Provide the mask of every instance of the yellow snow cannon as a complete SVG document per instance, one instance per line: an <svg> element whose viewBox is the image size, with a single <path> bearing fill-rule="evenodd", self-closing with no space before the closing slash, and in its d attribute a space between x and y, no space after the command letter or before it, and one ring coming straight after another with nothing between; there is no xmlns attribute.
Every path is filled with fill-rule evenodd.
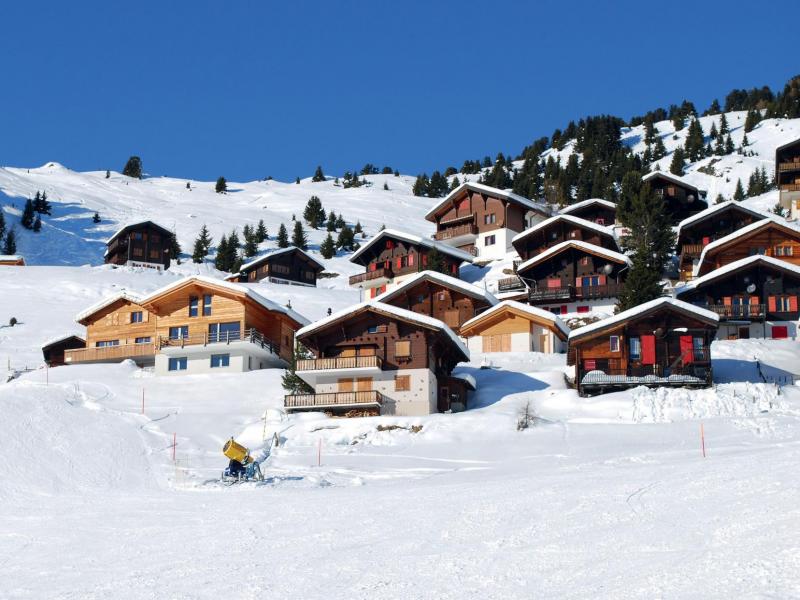
<svg viewBox="0 0 800 600"><path fill-rule="evenodd" d="M260 461L255 460L250 454L249 450L231 438L227 441L223 447L223 453L229 460L229 466L224 470L221 478L223 482L232 483L255 480L256 481L263 481L263 475L260 469Z"/></svg>
<svg viewBox="0 0 800 600"><path fill-rule="evenodd" d="M231 438L231 439L227 441L223 447L223 453L228 459L237 461L242 464L248 464L253 461L253 460L249 453L249 450Z"/></svg>

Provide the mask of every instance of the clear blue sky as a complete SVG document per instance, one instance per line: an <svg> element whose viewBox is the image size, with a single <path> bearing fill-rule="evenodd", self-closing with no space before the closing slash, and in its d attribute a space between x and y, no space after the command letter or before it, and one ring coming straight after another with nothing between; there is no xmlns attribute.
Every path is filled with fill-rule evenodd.
<svg viewBox="0 0 800 600"><path fill-rule="evenodd" d="M205 179L249 180L271 175L281 180L310 175L318 163L331 175L372 162L416 174L502 151L516 154L527 143L587 114L608 113L626 117L688 98L701 110L733 88L769 85L775 89L800 71L797 29L800 6L793 2L582 2L370 1L113 1L47 2L5 2L2 8L0 122L0 165L35 166L54 159L76 170L121 169L130 154L140 154L148 174Z"/></svg>

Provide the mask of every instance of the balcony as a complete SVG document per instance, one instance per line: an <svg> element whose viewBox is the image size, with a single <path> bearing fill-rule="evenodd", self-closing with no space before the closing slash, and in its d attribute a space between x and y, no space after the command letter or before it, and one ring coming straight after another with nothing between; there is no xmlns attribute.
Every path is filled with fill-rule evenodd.
<svg viewBox="0 0 800 600"><path fill-rule="evenodd" d="M513 277L509 277L498 280L498 292L505 292L524 291L526 287L522 280L519 277L515 276Z"/></svg>
<svg viewBox="0 0 800 600"><path fill-rule="evenodd" d="M346 414L379 414L381 408L385 402L385 397L378 391L371 390L367 391L338 392L332 393L286 395L284 399L284 406L287 412L316 410L330 412L342 412Z"/></svg>
<svg viewBox="0 0 800 600"><path fill-rule="evenodd" d="M349 279L349 285L359 287L373 287L384 283L393 278L394 274L391 268L382 267L373 271L369 271L351 276ZM371 286L366 286L367 283L372 284Z"/></svg>
<svg viewBox="0 0 800 600"><path fill-rule="evenodd" d="M800 191L800 184L784 184L780 185L780 191L787 192L796 192Z"/></svg>
<svg viewBox="0 0 800 600"><path fill-rule="evenodd" d="M716 304L711 305L706 305L705 308L719 315L721 320L763 320L766 316L766 306L762 304L734 304L730 305Z"/></svg>
<svg viewBox="0 0 800 600"><path fill-rule="evenodd" d="M382 367L382 358L374 356L360 356L308 359L297 360L296 371L346 370L347 369L375 369L380 370Z"/></svg>
<svg viewBox="0 0 800 600"><path fill-rule="evenodd" d="M157 351L154 343L145 343L141 344L128 344L111 346L83 348L79 349L65 350L65 364L120 362L127 359L132 359L138 364L152 365Z"/></svg>
<svg viewBox="0 0 800 600"><path fill-rule="evenodd" d="M711 385L712 379L712 372L708 358L708 348L696 350L695 361L705 364L677 364L670 366L661 365L631 366L625 369L606 368L582 372L580 383L581 392L602 392L642 385L653 387L675 386L680 387L706 387Z"/></svg>
<svg viewBox="0 0 800 600"><path fill-rule="evenodd" d="M577 287L575 295L577 299L585 299L608 298L617 297L623 288L622 284L613 283L597 286L587 286Z"/></svg>
<svg viewBox="0 0 800 600"><path fill-rule="evenodd" d="M685 244L681 246L681 250L680 254L684 257L688 257L695 258L700 256L704 247L704 244Z"/></svg>
<svg viewBox="0 0 800 600"><path fill-rule="evenodd" d="M800 171L800 161L792 161L790 162L782 162L778 164L778 171L781 172Z"/></svg>
<svg viewBox="0 0 800 600"><path fill-rule="evenodd" d="M444 242L450 245L457 246L466 245L472 243L477 239L478 229L474 222L469 221L454 225L449 225L446 223L439 223L438 230L433 236L435 240Z"/></svg>
<svg viewBox="0 0 800 600"><path fill-rule="evenodd" d="M195 347L202 347L212 345L229 345L233 343L243 342L252 344L259 348L264 350L271 354L280 355L280 346L255 329L248 329L243 331L237 330L217 334L209 333L194 334L184 337L173 338L163 337L159 338L159 349Z"/></svg>
<svg viewBox="0 0 800 600"><path fill-rule="evenodd" d="M575 288L572 286L566 286L562 287L529 290L529 301L533 303L536 302L547 302L556 300L565 301L572 301L575 297Z"/></svg>

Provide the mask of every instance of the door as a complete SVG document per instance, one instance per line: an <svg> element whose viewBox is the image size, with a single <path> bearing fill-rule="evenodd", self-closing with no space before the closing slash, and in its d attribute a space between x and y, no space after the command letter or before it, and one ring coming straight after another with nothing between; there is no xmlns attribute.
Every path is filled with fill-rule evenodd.
<svg viewBox="0 0 800 600"><path fill-rule="evenodd" d="M460 325L459 311L456 309L454 310L448 310L444 311L444 320L445 324L452 328L458 328Z"/></svg>
<svg viewBox="0 0 800 600"><path fill-rule="evenodd" d="M538 350L539 352L548 353L550 352L549 341L549 334L539 334L539 345Z"/></svg>
<svg viewBox="0 0 800 600"><path fill-rule="evenodd" d="M355 357L356 355L356 348L354 347L347 347L342 349L339 355L340 358L344 358Z"/></svg>
<svg viewBox="0 0 800 600"><path fill-rule="evenodd" d="M338 379L338 392L342 393L349 392L353 392L353 380L348 378L349 379Z"/></svg>
<svg viewBox="0 0 800 600"><path fill-rule="evenodd" d="M358 392L367 391L371 391L372 389L373 380L372 377L361 377L356 379L357 390Z"/></svg>
<svg viewBox="0 0 800 600"><path fill-rule="evenodd" d="M652 365L656 364L656 360L655 335L641 335L641 350L642 356L641 363L647 365Z"/></svg>
<svg viewBox="0 0 800 600"><path fill-rule="evenodd" d="M482 336L483 352L510 352L511 348L511 334L495 334L495 335Z"/></svg>

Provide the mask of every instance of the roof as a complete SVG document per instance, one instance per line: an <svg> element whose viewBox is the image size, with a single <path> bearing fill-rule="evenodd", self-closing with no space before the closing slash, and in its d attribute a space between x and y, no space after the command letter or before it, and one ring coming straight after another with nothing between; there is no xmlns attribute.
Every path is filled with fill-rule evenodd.
<svg viewBox="0 0 800 600"><path fill-rule="evenodd" d="M67 333L56 337L49 339L42 344L41 348L44 350L51 346L63 341L73 338L79 339L85 343L86 340L84 335L77 333Z"/></svg>
<svg viewBox="0 0 800 600"><path fill-rule="evenodd" d="M501 190L481 183L466 181L452 191L440 202L425 215L426 220L433 220L434 215L444 207L451 203L454 198L460 195L463 191L468 190L484 193L510 201L518 204L542 214L549 215L551 211L547 205L533 201L529 199L506 190Z"/></svg>
<svg viewBox="0 0 800 600"><path fill-rule="evenodd" d="M565 341L569 335L570 329L558 316L551 312L513 300L504 300L465 322L461 327L462 332L475 325L481 321L493 315L506 310L512 310L552 323L555 332L562 334L559 337Z"/></svg>
<svg viewBox="0 0 800 600"><path fill-rule="evenodd" d="M560 221L565 221L579 227L586 228L616 240L614 233L612 228L601 225L585 219L566 214L559 214L538 223L526 230L516 235L512 238L512 244L521 241L532 234Z"/></svg>
<svg viewBox="0 0 800 600"><path fill-rule="evenodd" d="M732 242L737 239L748 235L771 225L777 226L794 233L800 238L800 229L793 225L783 220L779 220L773 216L765 216L762 220L754 222L708 244L703 248L696 268L698 273L708 253Z"/></svg>
<svg viewBox="0 0 800 600"><path fill-rule="evenodd" d="M410 243L427 247L461 260L472 263L473 259L472 255L451 245L431 239L393 229L384 229L363 245L349 258L351 262L357 263L357 258L361 256L364 252L382 238L387 237L392 237Z"/></svg>
<svg viewBox="0 0 800 600"><path fill-rule="evenodd" d="M134 228L139 226L150 225L156 228L161 230L164 235L172 235L172 232L164 227L150 220L146 220L144 221L136 222L125 225L113 234L106 242L107 245L112 243L118 236L127 231Z"/></svg>
<svg viewBox="0 0 800 600"><path fill-rule="evenodd" d="M245 296L268 310L283 313L300 325L304 326L310 324L309 320L293 310L266 298L249 286L244 284L234 283L206 276L194 275L176 281L158 289L140 300L143 305L151 303L159 297L190 283L198 283L225 289L232 292L244 294Z"/></svg>
<svg viewBox="0 0 800 600"><path fill-rule="evenodd" d="M569 240L559 243L534 257L525 261L518 265L517 270L519 272L542 262L570 248L574 248L589 253L607 258L618 263L631 264L630 258L623 254L597 246L597 245L578 240Z"/></svg>
<svg viewBox="0 0 800 600"><path fill-rule="evenodd" d="M648 181L657 177L660 177L677 184L695 190L699 194L700 190L695 186L689 183L682 178L672 174L661 171L654 171L642 177L642 181Z"/></svg>
<svg viewBox="0 0 800 600"><path fill-rule="evenodd" d="M0 261L20 261L20 260L24 261L24 259L22 255L0 255Z"/></svg>
<svg viewBox="0 0 800 600"><path fill-rule="evenodd" d="M452 373L450 376L451 379L456 379L464 381L469 388L473 391L477 390L477 384L476 380L474 376L468 373L462 373Z"/></svg>
<svg viewBox="0 0 800 600"><path fill-rule="evenodd" d="M695 290L707 283L756 264L760 264L782 270L800 277L800 267L786 261L772 257L763 255L753 255L738 260L723 266L712 271L707 274L687 282L676 289L675 292L676 296Z"/></svg>
<svg viewBox="0 0 800 600"><path fill-rule="evenodd" d="M459 337L443 322L435 318L383 303L373 299L352 306L332 314L300 329L294 335L298 339L324 328L346 317L355 315L364 311L373 311L419 324L432 329L443 331L451 341L463 354L466 360L469 360L469 351Z"/></svg>
<svg viewBox="0 0 800 600"><path fill-rule="evenodd" d="M677 235L680 236L682 227L687 227L712 216L731 207L733 207L757 217L762 218L770 218L769 214L748 207L737 201L729 200L724 202L713 205L681 221L677 227Z"/></svg>
<svg viewBox="0 0 800 600"><path fill-rule="evenodd" d="M496 297L483 288L477 286L463 281L449 275L430 270L426 270L418 273L409 278L393 289L385 292L378 296L375 300L383 302L387 302L403 293L417 284L422 281L429 281L437 283L444 287L457 290L471 297L483 300L491 306L496 304L498 301Z"/></svg>
<svg viewBox="0 0 800 600"><path fill-rule="evenodd" d="M585 207L590 206L593 204L599 204L606 208L611 209L616 211L617 205L613 202L598 198L593 198L574 203L559 210L560 214L568 214L579 210Z"/></svg>
<svg viewBox="0 0 800 600"><path fill-rule="evenodd" d="M137 293L124 290L123 291L116 293L105 298L77 314L74 321L81 323L86 319L109 306L120 300L125 300L135 304L142 304L142 296Z"/></svg>
<svg viewBox="0 0 800 600"><path fill-rule="evenodd" d="M717 324L720 318L716 313L670 297L661 297L626 310L612 316L571 331L569 335L569 341L612 328L634 318L665 307L670 307L691 315L710 324Z"/></svg>
<svg viewBox="0 0 800 600"><path fill-rule="evenodd" d="M785 143L775 148L776 153L782 150L795 145L800 144L800 138L790 141Z"/></svg>
<svg viewBox="0 0 800 600"><path fill-rule="evenodd" d="M279 248L268 251L267 253L257 257L241 266L240 271L245 271L264 262L268 262L271 258L294 251L301 253L303 255L311 262L321 269L324 269L324 266L301 248L294 246L289 246L285 248Z"/></svg>

